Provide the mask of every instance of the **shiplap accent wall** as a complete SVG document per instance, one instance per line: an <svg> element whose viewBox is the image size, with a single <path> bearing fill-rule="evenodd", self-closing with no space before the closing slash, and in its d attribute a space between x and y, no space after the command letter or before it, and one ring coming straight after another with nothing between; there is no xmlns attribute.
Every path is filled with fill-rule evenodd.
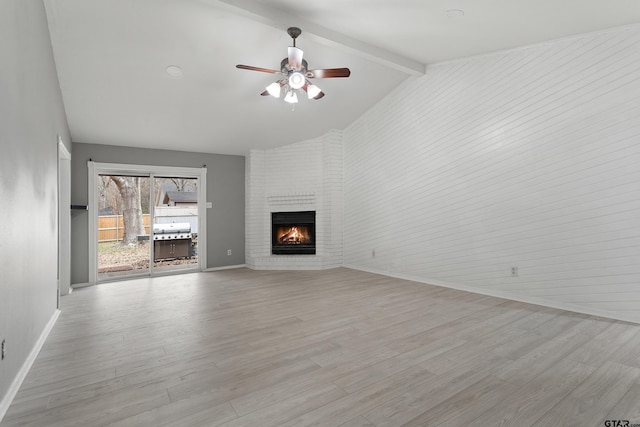
<svg viewBox="0 0 640 427"><path fill-rule="evenodd" d="M288 269L297 270L334 268L342 265L343 177L343 157L342 132L334 130L319 138L268 150L252 150L246 160L245 199L246 218L245 223L246 245L245 261L248 267L256 269ZM316 255L271 255L271 213L289 211L312 211L316 211Z"/></svg>
<svg viewBox="0 0 640 427"><path fill-rule="evenodd" d="M431 283L633 321L640 322L640 26L631 26L428 67L427 76L408 80L344 131L344 257L346 266ZM518 267L518 277L511 277L511 267Z"/></svg>

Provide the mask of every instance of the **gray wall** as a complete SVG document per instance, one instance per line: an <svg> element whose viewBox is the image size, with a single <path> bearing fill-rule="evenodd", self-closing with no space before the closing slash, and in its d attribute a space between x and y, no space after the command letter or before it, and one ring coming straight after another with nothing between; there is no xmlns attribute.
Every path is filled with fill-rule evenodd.
<svg viewBox="0 0 640 427"><path fill-rule="evenodd" d="M71 204L88 205L88 174L87 161L91 158L94 162L182 167L201 167L207 165L207 201L213 203L213 208L207 210L207 268L245 264L244 199L245 188L244 175L245 160L243 156L224 155L138 148L78 143L73 142ZM72 216L71 284L88 283L88 213L82 213ZM232 256L227 256L227 249L232 249Z"/></svg>
<svg viewBox="0 0 640 427"><path fill-rule="evenodd" d="M50 42L43 0L1 0L0 5L0 144L2 151L0 163L0 217L6 226L0 245L1 270L0 275L0 340L6 339L7 358L0 362L0 417L9 397L7 393L25 361L56 311L57 301L57 248L58 226L57 203L57 135L61 135L66 143L70 140Z"/></svg>

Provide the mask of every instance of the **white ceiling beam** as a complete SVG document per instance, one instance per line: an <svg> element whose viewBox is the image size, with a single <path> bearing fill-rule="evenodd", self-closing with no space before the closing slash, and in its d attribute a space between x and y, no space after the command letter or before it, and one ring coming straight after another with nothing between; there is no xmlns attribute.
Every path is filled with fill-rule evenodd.
<svg viewBox="0 0 640 427"><path fill-rule="evenodd" d="M200 0L206 3L221 6L230 11L245 16L262 23L280 28L288 28L293 23L304 30L305 34L310 34L322 41L327 45L338 48L349 53L355 54L382 65L416 76L424 75L426 71L426 65L414 60L387 50L369 44L329 29L302 18L253 0Z"/></svg>

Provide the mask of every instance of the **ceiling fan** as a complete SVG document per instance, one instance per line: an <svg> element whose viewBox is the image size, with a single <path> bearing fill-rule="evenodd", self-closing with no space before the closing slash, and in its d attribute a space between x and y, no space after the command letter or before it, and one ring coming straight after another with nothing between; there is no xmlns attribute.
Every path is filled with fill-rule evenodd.
<svg viewBox="0 0 640 427"><path fill-rule="evenodd" d="M266 90L260 94L263 96L271 95L279 99L283 87L285 92L284 101L293 104L298 102L297 92L301 90L305 92L309 99L320 99L325 95L323 91L309 80L315 78L325 78L350 77L350 68L309 69L307 61L303 59L303 51L296 46L296 39L301 33L300 28L294 27L289 27L287 32L293 41L293 46L288 46L288 56L281 61L280 66L280 70L276 70L250 66L240 64L236 65L236 68L263 72L282 75L283 77L267 86Z"/></svg>

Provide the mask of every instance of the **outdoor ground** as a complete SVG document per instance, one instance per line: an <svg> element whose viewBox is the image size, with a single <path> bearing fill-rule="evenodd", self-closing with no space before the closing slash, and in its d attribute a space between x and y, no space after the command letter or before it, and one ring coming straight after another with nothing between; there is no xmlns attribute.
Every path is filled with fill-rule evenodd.
<svg viewBox="0 0 640 427"><path fill-rule="evenodd" d="M103 242L98 244L98 272L103 273L119 271L140 270L145 270L149 268L149 261L150 257L148 241L143 241L134 246L124 246L119 242ZM162 260L155 263L155 267L162 266L192 264L197 263L197 257L184 259Z"/></svg>

